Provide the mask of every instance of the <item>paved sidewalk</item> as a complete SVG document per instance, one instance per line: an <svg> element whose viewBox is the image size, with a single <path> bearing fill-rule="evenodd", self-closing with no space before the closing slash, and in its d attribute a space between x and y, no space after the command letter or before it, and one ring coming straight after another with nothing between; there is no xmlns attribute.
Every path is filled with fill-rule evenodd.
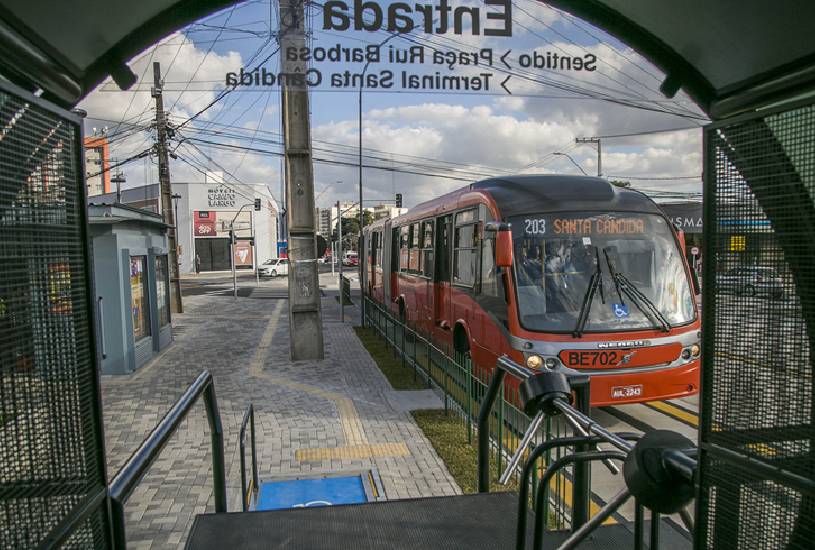
<svg viewBox="0 0 815 550"><path fill-rule="evenodd" d="M102 378L108 477L112 477L186 387L206 368L213 373L224 428L229 511L240 510L240 467L237 436L244 410L251 401L255 406L260 478L282 475L377 468L388 499L457 494L461 491L408 413L394 409L387 397L392 390L354 334L350 322L340 323L337 301L332 294L323 299L326 358L323 362L289 362L288 301L284 299L202 295L185 297L185 314L174 317L175 344L152 363L131 376ZM199 402L127 503L128 546L133 549L182 547L195 514L213 509L209 432L203 402ZM283 281L261 283L262 290L281 287ZM347 311L346 318L358 322L358 310ZM276 292L258 292L257 296L276 296Z"/></svg>

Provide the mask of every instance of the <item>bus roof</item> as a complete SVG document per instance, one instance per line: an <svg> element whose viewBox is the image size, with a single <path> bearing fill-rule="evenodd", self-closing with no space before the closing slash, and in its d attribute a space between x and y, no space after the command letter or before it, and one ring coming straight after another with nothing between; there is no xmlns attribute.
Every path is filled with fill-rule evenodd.
<svg viewBox="0 0 815 550"><path fill-rule="evenodd" d="M640 212L665 215L651 199L641 192L613 185L601 177L567 175L516 175L491 178L474 183L417 205L406 213L389 220L380 220L366 227L366 230L377 230L390 220L395 227L461 208L461 199L471 204L475 194L481 194L493 201L501 218L506 219L517 215L572 211Z"/></svg>
<svg viewBox="0 0 815 550"><path fill-rule="evenodd" d="M599 177L562 175L519 175L515 176L491 178L472 184L471 190L487 192L495 202L501 214L505 218L521 214L572 210L579 211L601 210L606 211L635 211L662 214L657 205L643 193L610 184L607 180Z"/></svg>

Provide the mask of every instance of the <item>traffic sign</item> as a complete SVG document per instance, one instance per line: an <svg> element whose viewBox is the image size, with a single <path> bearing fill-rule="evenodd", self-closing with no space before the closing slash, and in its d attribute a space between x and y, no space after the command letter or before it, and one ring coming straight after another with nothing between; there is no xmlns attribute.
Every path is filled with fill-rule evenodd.
<svg viewBox="0 0 815 550"><path fill-rule="evenodd" d="M699 255L700 251L698 247L692 247L691 250L691 254L695 256L698 255Z"/></svg>

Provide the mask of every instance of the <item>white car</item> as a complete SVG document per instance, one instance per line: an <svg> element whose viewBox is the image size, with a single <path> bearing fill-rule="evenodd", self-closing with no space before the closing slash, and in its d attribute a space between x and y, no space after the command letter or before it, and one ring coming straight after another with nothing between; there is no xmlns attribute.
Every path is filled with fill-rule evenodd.
<svg viewBox="0 0 815 550"><path fill-rule="evenodd" d="M289 260L286 258L276 258L265 261L258 269L259 276L264 276L275 277L279 275L287 275L289 268Z"/></svg>

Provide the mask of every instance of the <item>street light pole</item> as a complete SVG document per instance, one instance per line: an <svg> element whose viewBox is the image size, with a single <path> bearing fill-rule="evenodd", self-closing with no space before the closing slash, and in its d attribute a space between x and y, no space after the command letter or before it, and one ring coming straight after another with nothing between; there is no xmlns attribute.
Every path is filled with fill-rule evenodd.
<svg viewBox="0 0 815 550"><path fill-rule="evenodd" d="M230 222L230 248L231 264L233 283L233 296L234 300L237 300L236 264L235 263L236 241L234 229L234 222L243 210L245 208L249 206L255 206L252 204L246 204L241 206L241 207Z"/></svg>

